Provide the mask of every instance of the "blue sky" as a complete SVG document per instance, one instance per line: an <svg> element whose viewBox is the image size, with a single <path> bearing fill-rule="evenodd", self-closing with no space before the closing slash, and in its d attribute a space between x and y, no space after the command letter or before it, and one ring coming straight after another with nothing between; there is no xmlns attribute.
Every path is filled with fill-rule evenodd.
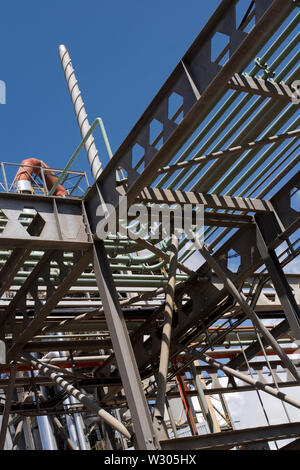
<svg viewBox="0 0 300 470"><path fill-rule="evenodd" d="M134 0L120 1L89 0L85 3L74 0L43 2L39 0L7 0L1 2L1 30L0 35L2 46L0 53L1 72L0 79L5 81L7 86L7 105L0 105L1 135L1 161L20 162L25 158L33 156L41 159L53 167L63 168L80 141L80 137L58 56L58 46L63 42L69 49L91 124L98 115L103 118L114 152L118 147L219 4L221 0L200 1L154 0L150 2ZM85 155L83 151L73 169L88 170ZM99 140L98 148L104 151L103 145Z"/></svg>

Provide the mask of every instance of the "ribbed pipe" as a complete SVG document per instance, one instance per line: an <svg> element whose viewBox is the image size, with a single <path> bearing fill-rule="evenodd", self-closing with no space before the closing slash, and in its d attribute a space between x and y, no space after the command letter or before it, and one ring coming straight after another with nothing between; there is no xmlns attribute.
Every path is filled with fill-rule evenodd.
<svg viewBox="0 0 300 470"><path fill-rule="evenodd" d="M84 104L72 64L70 56L65 46L60 44L59 49L59 54L62 66L65 76L74 108L82 138L84 138L91 127L89 123L87 114L84 107ZM94 138L90 136L85 143L85 147L92 174L95 180L97 179L101 172L101 165L98 154L98 151L95 144Z"/></svg>

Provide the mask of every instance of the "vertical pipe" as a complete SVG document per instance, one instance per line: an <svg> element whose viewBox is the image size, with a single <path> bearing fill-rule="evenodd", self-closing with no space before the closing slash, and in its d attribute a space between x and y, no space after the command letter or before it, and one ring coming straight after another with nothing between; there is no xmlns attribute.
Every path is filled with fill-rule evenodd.
<svg viewBox="0 0 300 470"><path fill-rule="evenodd" d="M74 419L74 415L65 414L66 422L69 435L74 445L75 450L80 450L80 446L78 436L78 434ZM64 357L68 356L67 352L66 351L62 351L58 352L59 351L50 354L54 357ZM71 397L67 397L63 402L63 405L67 407L67 408L71 406ZM62 333L58 332L57 334L58 338Z"/></svg>
<svg viewBox="0 0 300 470"><path fill-rule="evenodd" d="M48 416L37 416L37 421L43 450L58 450L56 442L51 425L50 420Z"/></svg>
<svg viewBox="0 0 300 470"><path fill-rule="evenodd" d="M69 415L67 414L65 415L67 427L69 435L74 445L75 450L81 450L80 447L77 430L74 419L74 415ZM52 353L53 356L58 356L65 357L68 355L66 351L62 351L58 352ZM67 397L63 402L64 406L68 408L71 404L71 397ZM59 337L62 333L56 333Z"/></svg>
<svg viewBox="0 0 300 470"><path fill-rule="evenodd" d="M66 414L65 416L66 418L66 422L69 434L70 437L75 446L75 450L80 450L79 441L78 443L78 438L74 421L73 420L73 416ZM68 404L70 407L71 402L70 401L70 397L69 397L64 400L63 405L68 408Z"/></svg>
<svg viewBox="0 0 300 470"><path fill-rule="evenodd" d="M73 415L76 429L80 448L80 450L89 450L89 446L85 438L83 427L83 423L81 415L77 413L73 413L75 414ZM70 402L73 404L79 403L72 395L70 398Z"/></svg>
<svg viewBox="0 0 300 470"><path fill-rule="evenodd" d="M192 363L190 366L191 373L193 377L194 381L198 394L198 400L204 417L209 427L211 433L217 432L217 430L214 424L214 422L209 409L200 379L197 373L195 365Z"/></svg>
<svg viewBox="0 0 300 470"><path fill-rule="evenodd" d="M170 257L169 274L166 296L164 316L164 324L162 334L159 369L157 379L157 394L153 422L161 440L164 438L168 438L166 430L163 423L166 395L166 388L169 358L171 338L172 324L176 275L178 252L178 238L173 234L170 251L171 251Z"/></svg>
<svg viewBox="0 0 300 470"><path fill-rule="evenodd" d="M42 446L42 450L58 450L56 441L50 421L50 417L41 415L36 417ZM42 396L46 399L47 395L45 387L40 387L40 391ZM38 371L33 371L33 375L35 376L39 375ZM37 356L36 352L33 356Z"/></svg>
<svg viewBox="0 0 300 470"><path fill-rule="evenodd" d="M122 445L123 450L126 450L128 447L127 442L123 435L121 434L120 433L120 437ZM121 419L120 410L118 409L115 410L116 414L116 418L121 422Z"/></svg>
<svg viewBox="0 0 300 470"><path fill-rule="evenodd" d="M168 398L167 397L165 402L166 404L166 408L169 416L170 422L174 436L174 438L176 438L178 437L176 425L173 415Z"/></svg>
<svg viewBox="0 0 300 470"><path fill-rule="evenodd" d="M69 53L64 45L59 45L59 54L62 66L65 76L71 97L81 134L82 138L84 138L90 128L87 114L84 107L84 103L82 99L81 94L72 64ZM90 136L85 143L85 147L92 174L95 180L97 179L101 172L101 165L93 136Z"/></svg>

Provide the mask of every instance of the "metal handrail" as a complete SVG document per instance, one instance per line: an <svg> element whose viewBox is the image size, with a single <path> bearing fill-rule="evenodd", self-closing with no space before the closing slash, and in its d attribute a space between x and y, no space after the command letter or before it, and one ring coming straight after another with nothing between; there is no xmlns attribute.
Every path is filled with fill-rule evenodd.
<svg viewBox="0 0 300 470"><path fill-rule="evenodd" d="M64 176L71 166L76 159L86 142L93 132L95 128L99 125L100 129L109 158L111 159L113 156L112 152L104 124L102 119L97 117L91 127L71 157L66 166L59 177L57 181L50 191L48 192L48 196L52 196L56 189L61 182Z"/></svg>

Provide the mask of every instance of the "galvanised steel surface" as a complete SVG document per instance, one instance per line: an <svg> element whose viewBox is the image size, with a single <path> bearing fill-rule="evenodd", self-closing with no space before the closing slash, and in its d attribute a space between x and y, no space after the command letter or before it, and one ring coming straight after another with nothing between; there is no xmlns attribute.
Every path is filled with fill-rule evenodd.
<svg viewBox="0 0 300 470"><path fill-rule="evenodd" d="M298 339L299 311L282 269L299 254L296 237L300 222L295 192L299 187L299 175L294 173L300 157L296 153L299 122L292 83L298 78L296 46L298 37L293 34L299 19L296 3L291 0L255 0L242 23L238 22L236 0L224 0L215 13L84 198L59 198L7 193L0 194L0 245L3 249L0 292L16 292L15 296L5 295L0 321L0 340L13 333L7 344L7 362L16 359L23 349L28 351L70 350L72 356L81 343L83 353L95 355L101 349L105 359L89 377L84 367L74 379L84 387L109 387L101 395L101 402L109 407L129 405L137 448L158 449L147 403L149 395L142 385L158 371L163 321L164 300L162 294L167 283L170 240L161 241L159 248L144 241L121 240L114 236L105 241L97 240L96 227L100 219L95 213L99 204L118 206L120 194L128 196L128 204L138 201L143 203L200 201L205 203L205 240L215 260L238 291L243 291L256 313L264 287L271 277L277 292L272 291L286 317L271 333L275 339L291 330ZM191 343L201 339L201 353L205 354L247 319L226 288L216 283L209 265L204 262L196 272L182 266L192 255L186 248L186 240L180 240L179 268L185 274L177 273L170 354L172 365L169 369L168 382L186 370L194 359L184 353ZM43 350L40 338L52 331L79 331L89 327L100 333L98 340L52 342ZM69 320L62 316L68 306L78 306L76 295L92 294L95 290L98 286L97 308L76 320L76 312ZM253 357L262 350L258 340L228 362L228 367L243 370L245 359ZM123 310L128 300L128 306L153 301L150 311L135 323L130 323L130 316ZM214 40L219 33L226 36L228 43L213 60ZM138 295L134 300L121 298L129 287L133 293L150 288L149 296ZM254 384L232 386L232 379L224 390L251 390ZM262 434L265 439L281 438L282 430ZM225 393L215 374L212 391ZM224 326L216 336L210 328L222 319ZM256 440L249 430L248 437L237 437L237 444ZM275 253L284 240L289 244L283 256ZM239 265L232 269L230 262L232 251L239 260ZM49 383L41 377L36 377L35 385ZM285 428L286 435L294 436L295 428ZM146 247L151 254L136 257ZM283 386L295 385L288 376ZM54 413L51 401L43 407ZM181 103L171 110L174 97ZM29 377L22 379L22 385L31 381ZM3 379L2 386L6 388L9 384ZM205 397L213 392L204 389ZM160 128L153 137L154 126ZM276 71L273 81L268 77ZM11 410L20 409L12 403ZM186 357L182 364L177 359Z"/></svg>
<svg viewBox="0 0 300 470"><path fill-rule="evenodd" d="M216 450L229 449L233 447L246 445L252 443L298 437L300 432L300 422L292 423L283 424L261 427L257 427L245 430L228 431L225 433L218 433L202 436L193 436L184 438L165 441L162 442L162 446L163 450Z"/></svg>

